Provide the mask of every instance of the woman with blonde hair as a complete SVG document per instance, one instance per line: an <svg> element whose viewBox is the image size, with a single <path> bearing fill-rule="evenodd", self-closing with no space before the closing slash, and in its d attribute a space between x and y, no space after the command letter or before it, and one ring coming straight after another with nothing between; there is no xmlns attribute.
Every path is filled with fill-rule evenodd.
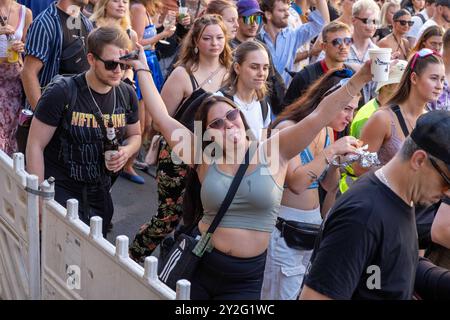
<svg viewBox="0 0 450 320"><path fill-rule="evenodd" d="M181 110L196 98L207 92L216 92L223 86L232 62L231 50L228 44L227 30L220 15L205 15L196 19L183 41L179 58L175 68L168 78L162 90L161 95L168 112L170 116L175 116L177 110ZM170 155L172 151L168 144L163 140L161 144L156 172L158 184L157 188L158 196L158 207L157 214L152 217L151 221L142 226L130 248L130 255L133 259L143 261L146 256L150 255L163 238L174 230L179 223L182 213L183 196L185 189L187 166L183 164L174 164ZM193 112L190 112L190 118L193 118Z"/></svg>
<svg viewBox="0 0 450 320"><path fill-rule="evenodd" d="M394 1L387 1L382 5L380 12L380 27L376 31L373 40L376 44L380 40L384 38L392 32L393 22L393 16L399 9L400 11L400 6L398 2Z"/></svg>
<svg viewBox="0 0 450 320"><path fill-rule="evenodd" d="M234 2L227 0L212 0L208 2L206 10L206 14L217 14L222 16L225 25L227 29L228 36L229 42L235 38L239 26L238 21L238 15L237 8Z"/></svg>

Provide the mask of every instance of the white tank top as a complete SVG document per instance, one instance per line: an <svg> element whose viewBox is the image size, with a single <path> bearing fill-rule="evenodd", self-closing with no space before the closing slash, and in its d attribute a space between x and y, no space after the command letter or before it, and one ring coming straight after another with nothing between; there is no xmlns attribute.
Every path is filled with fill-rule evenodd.
<svg viewBox="0 0 450 320"><path fill-rule="evenodd" d="M15 39L20 40L22 39L25 24L26 8L24 5L21 5L18 24L14 34ZM7 57L6 51L7 49L7 39L6 35L0 35L0 58L4 58Z"/></svg>

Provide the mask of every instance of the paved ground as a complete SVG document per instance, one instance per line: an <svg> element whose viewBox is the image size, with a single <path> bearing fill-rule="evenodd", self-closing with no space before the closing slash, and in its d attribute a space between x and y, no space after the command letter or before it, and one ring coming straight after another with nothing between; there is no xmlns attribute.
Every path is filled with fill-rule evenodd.
<svg viewBox="0 0 450 320"><path fill-rule="evenodd" d="M157 197L156 190L156 183L154 178L150 175L138 170L137 171L145 180L145 185L139 185L123 178L119 177L113 188L112 195L115 208L115 212L112 221L114 225L112 232L108 235L107 239L114 244L116 236L121 235L126 235L130 240L130 244L133 239L140 226L149 220L156 212L157 207L156 202ZM148 171L154 175L154 166Z"/></svg>

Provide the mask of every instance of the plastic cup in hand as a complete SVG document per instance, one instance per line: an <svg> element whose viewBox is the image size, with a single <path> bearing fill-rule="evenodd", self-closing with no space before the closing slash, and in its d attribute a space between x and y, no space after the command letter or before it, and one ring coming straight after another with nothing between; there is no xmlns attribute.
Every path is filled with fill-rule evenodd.
<svg viewBox="0 0 450 320"><path fill-rule="evenodd" d="M376 48L374 49L369 49L369 54L371 62L371 68L372 80L376 82L384 82L388 81L391 58L392 48Z"/></svg>

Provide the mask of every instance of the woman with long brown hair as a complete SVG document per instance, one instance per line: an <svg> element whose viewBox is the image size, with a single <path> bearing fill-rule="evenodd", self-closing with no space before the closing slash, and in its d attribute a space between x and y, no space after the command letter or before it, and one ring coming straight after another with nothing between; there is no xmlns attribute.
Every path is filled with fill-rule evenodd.
<svg viewBox="0 0 450 320"><path fill-rule="evenodd" d="M274 226L283 190L283 185L289 160L309 145L314 138L355 96L371 78L369 70L371 63L367 63L352 78L348 83L324 99L314 111L302 121L273 134L267 141L256 145L248 139L245 122L236 105L227 98L214 96L204 101L197 110L194 118L202 124L194 133L170 116L151 79L151 75L145 63L145 58L141 50L139 61L128 61L135 69L141 82L147 84L142 89L145 102L154 121L169 145L186 165L195 170L201 190L196 195L201 198L204 215L198 223L198 228L211 250L205 253L191 281L191 299L259 299L264 271L266 252ZM240 164L244 161L244 154L249 154L249 165L238 190L227 211L211 238L206 237L206 232L217 213ZM172 135L175 131L183 134L183 145L195 152L189 152L184 147L179 148L179 140ZM199 138L204 144L197 151L193 143ZM348 148L354 150L356 143L356 139L348 142ZM210 157L210 144L213 144L214 158ZM196 166L198 157L203 160Z"/></svg>
<svg viewBox="0 0 450 320"><path fill-rule="evenodd" d="M328 123L323 127L308 146L295 157L290 160L288 165L284 190L277 222L277 226L272 233L268 250L261 298L265 300L293 300L297 298L300 292L301 284L312 253L312 248L305 248L293 247L284 237L282 225L287 223L295 228L297 223L307 223L319 226L332 203L325 203L321 209L319 198L319 183L327 193L327 197L335 198L339 179L339 172L338 167L327 164L333 157L353 152L355 146L358 142L354 137L344 137L334 142L333 130L341 133L353 119L353 112L358 107L359 93ZM297 124L314 112L324 98L342 86L342 82L346 81L354 73L349 70L331 70L312 84L305 94L284 110L272 124L271 128L282 130Z"/></svg>
<svg viewBox="0 0 450 320"><path fill-rule="evenodd" d="M424 31L411 51L412 55L421 50L422 49L427 48L436 52L440 53L442 49L443 45L443 41L444 29L437 25L435 26L431 26Z"/></svg>
<svg viewBox="0 0 450 320"><path fill-rule="evenodd" d="M226 28L221 17L217 15L204 15L196 20L183 41L179 60L174 70L166 81L161 94L169 115L174 116L177 110L188 104L195 98L206 92L216 92L222 87L232 62L231 51L228 44ZM187 167L182 164L174 164L170 156L171 152L170 146L163 140L161 144L156 172L158 187L158 213L152 217L151 221L141 227L130 248L130 255L136 260L142 260L151 253L166 235L171 233L178 224L182 214L182 206ZM155 126L156 131L160 129Z"/></svg>

